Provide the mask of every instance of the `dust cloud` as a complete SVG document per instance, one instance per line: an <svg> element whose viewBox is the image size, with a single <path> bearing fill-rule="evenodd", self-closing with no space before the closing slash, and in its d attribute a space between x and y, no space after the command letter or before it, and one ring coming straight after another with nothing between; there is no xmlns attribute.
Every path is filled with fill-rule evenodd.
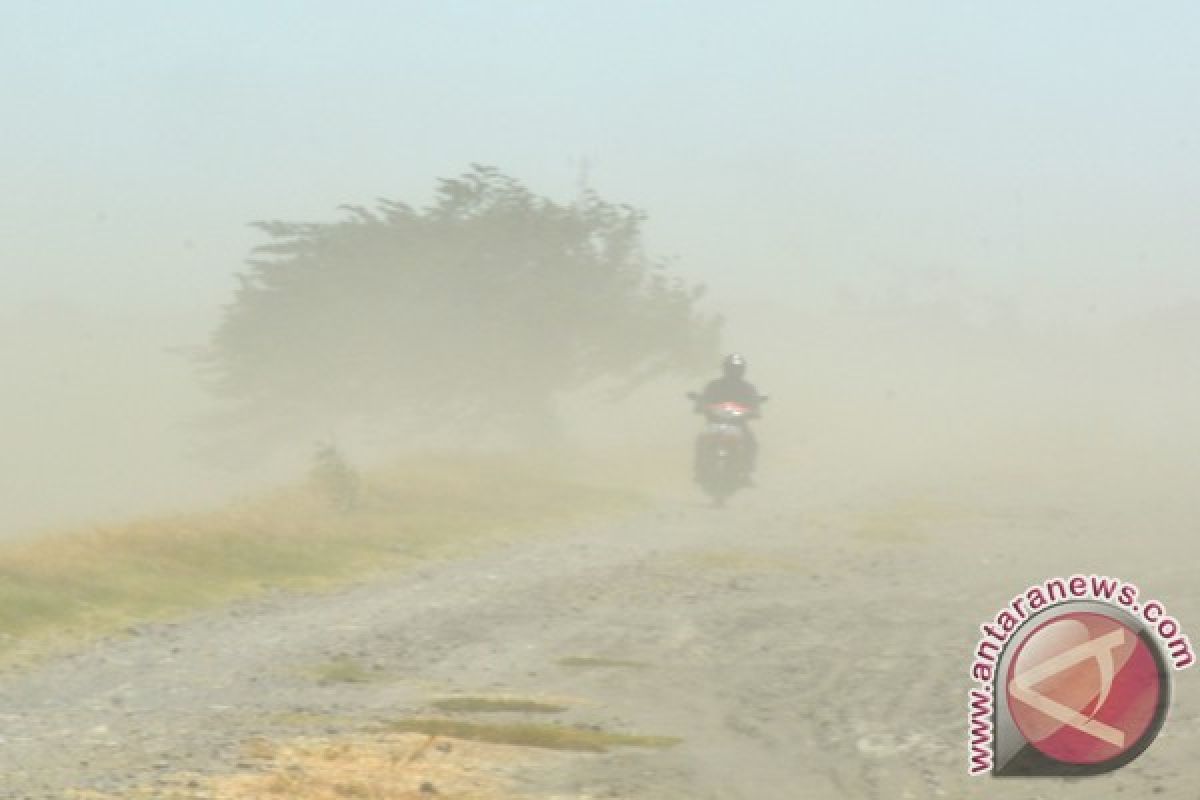
<svg viewBox="0 0 1200 800"><path fill-rule="evenodd" d="M728 316L723 346L745 352L752 363L748 377L772 398L759 426L764 458L762 480L833 502L858 495L921 493L981 506L1013 504L1043 508L1185 509L1200 460L1200 414L1193 400L1200 385L1200 308L1182 305L1092 326L1019 319L1022 297L1008 297L988 314L950 296L927 302L833 300L824 306L779 295L708 304ZM238 494L297 477L323 431L298 441L282 456L259 459L235 469L200 458L205 436L195 423L212 409L189 354L207 336L217 316L212 308L100 313L81 304L48 302L10 311L0 319L0 347L8 384L2 403L10 427L0 479L8 489L0 515L0 531L8 536L147 513L218 504ZM686 485L690 442L699 424L681 395L708 377L666 376L617 401L595 388L561 401L566 446L585 452L657 452L660 469L678 469L678 484ZM368 428L347 431L342 443L356 461L381 461L413 448L479 445L471 436L431 438L384 436Z"/></svg>
<svg viewBox="0 0 1200 800"><path fill-rule="evenodd" d="M760 309L746 337L761 347L757 375L764 388L772 393L769 442L777 439L776 466L836 498L913 493L984 508L1013 507L1059 511L1186 509L1198 460L1200 416L1191 400L1200 386L1200 365L1193 351L1200 329L1198 309L1178 308L1093 326L1022 322L1009 313L973 319L970 304L949 300L927 304L879 303L845 307L821 314ZM1023 298L1004 298L1001 309L1020 307Z"/></svg>
<svg viewBox="0 0 1200 800"><path fill-rule="evenodd" d="M475 160L509 170L537 192L566 202L583 187L647 210L647 250L677 262L677 274L712 286L706 308L729 318L722 347L748 355L751 379L772 396L761 430L763 478L834 497L906 487L989 502L1183 504L1196 463L1199 311L1183 298L1197 298L1195 104L1198 67L1185 9L1095 9L1080 3L1032 11L775 3L732 17L726 4L700 4L688 13L616 3L593 8L415 9L393 3L355 13L312 7L289 14L204 4L168 10L80 8L69 16L32 6L2 32L12 114L0 158L12 188L0 201L9 232L0 239L0 353L5 375L0 536L214 503L300 474L317 441L335 438L357 464L418 447L461 445L408 431L318 430L295 438L286 454L233 468L195 455L207 445L195 422L213 409L186 354L207 342L238 287L232 276L257 240L247 221L329 219L339 203L371 203L380 196L420 203L429 184ZM706 378L670 375L615 403L597 389L560 401L566 438L583 448L656 450L687 487L687 455L698 424L680 395ZM970 292L900 279L930 265L956 272Z"/></svg>
<svg viewBox="0 0 1200 800"><path fill-rule="evenodd" d="M186 350L204 337L210 309L131 309L99 311L80 298L75 301L49 300L8 309L0 317L0 363L4 363L5 387L0 404L7 427L0 479L6 490L0 509L0 536L11 537L60 528L122 521L131 516L208 506L265 483L267 472L237 474L208 467L196 459L195 424L208 405Z"/></svg>
<svg viewBox="0 0 1200 800"><path fill-rule="evenodd" d="M725 347L745 353L750 361L749 379L771 398L758 425L763 451L762 483L787 487L821 504L916 495L986 511L1014 507L1051 512L1186 513L1191 502L1191 481L1200 466L1200 412L1193 401L1200 386L1200 306L1178 305L1087 325L1054 320L1022 321L1018 312L1027 298L1004 296L980 307L976 300L944 297L927 302L832 300L824 305L779 294L729 303ZM625 437L682 449L698 423L689 418L681 394L695 385L675 378L624 403L617 414L584 426L595 442L611 441L613 429Z"/></svg>

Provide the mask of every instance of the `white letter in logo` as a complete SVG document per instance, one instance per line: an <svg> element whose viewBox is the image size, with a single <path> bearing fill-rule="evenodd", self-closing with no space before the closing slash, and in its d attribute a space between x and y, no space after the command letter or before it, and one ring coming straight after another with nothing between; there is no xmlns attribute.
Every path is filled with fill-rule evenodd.
<svg viewBox="0 0 1200 800"><path fill-rule="evenodd" d="M1115 671L1113 651L1124 644L1126 633L1125 628L1118 628L1103 636L1078 645L1015 676L1009 685L1009 692L1022 702L1063 724L1117 747L1124 747L1125 732L1095 720L1111 689ZM1033 687L1042 681L1091 658L1095 659L1100 670L1101 688L1091 719L1036 691Z"/></svg>

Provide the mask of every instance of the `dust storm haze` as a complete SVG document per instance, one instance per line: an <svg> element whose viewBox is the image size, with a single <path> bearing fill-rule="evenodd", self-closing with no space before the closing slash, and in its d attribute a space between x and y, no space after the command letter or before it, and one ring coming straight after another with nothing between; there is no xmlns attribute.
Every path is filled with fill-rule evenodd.
<svg viewBox="0 0 1200 800"><path fill-rule="evenodd" d="M968 779L964 699L979 624L1024 586L1058 573L1121 574L1157 594L1181 625L1200 626L1194 478L1200 466L1200 6L1193 3L714 2L529 2L21 3L0 28L0 354L4 443L0 454L0 704L9 730L0 749L0 798L157 796L174 780L185 797L335 796L568 798L1028 797L1028 783ZM748 379L767 395L755 480L722 505L705 498L691 475L702 420L687 399L734 350L749 359ZM1054 785L1061 797L1194 797L1200 707L1183 676L1162 735L1129 769Z"/></svg>
<svg viewBox="0 0 1200 800"><path fill-rule="evenodd" d="M0 480L9 488L0 518L5 533L212 501L289 473L282 467L235 472L197 459L197 421L209 407L187 355L206 343L236 287L232 275L261 238L245 224L258 219L330 221L339 205L387 197L421 205L437 177L453 177L472 162L496 164L538 192L568 203L585 184L610 200L644 208L651 253L674 259L673 272L710 287L703 308L727 316L723 346L749 355L752 379L774 396L762 433L769 462L839 492L910 481L940 488L974 479L999 491L1069 492L1155 503L1179 498L1195 465L1198 308L1196 111L1197 52L1185 39L1196 12L1183 4L1138 11L1090 4L972 13L935 4L811 6L769 3L731 18L720 4L648 7L619 3L579 10L464 3L457 11L367 3L336 14L298 2L282 15L221 3L172 9L130 3L109 14L78 6L66 16L26 5L4 33L6 120L0 313L9 431ZM617 405L584 401L574 438L685 450L694 425L678 395L702 378L669 377Z"/></svg>

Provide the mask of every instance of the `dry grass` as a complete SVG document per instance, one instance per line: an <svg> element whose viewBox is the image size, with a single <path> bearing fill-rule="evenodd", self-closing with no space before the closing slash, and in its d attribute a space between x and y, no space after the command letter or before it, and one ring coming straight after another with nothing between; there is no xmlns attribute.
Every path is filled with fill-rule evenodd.
<svg viewBox="0 0 1200 800"><path fill-rule="evenodd" d="M879 508L850 513L842 524L849 524L855 538L865 544L893 545L904 544L918 544L928 541L931 528L953 522L965 523L978 514L960 506L923 497L907 497Z"/></svg>
<svg viewBox="0 0 1200 800"><path fill-rule="evenodd" d="M456 696L438 699L432 703L433 707L441 711L450 712L512 712L535 713L559 713L568 709L565 705L515 697Z"/></svg>
<svg viewBox="0 0 1200 800"><path fill-rule="evenodd" d="M682 557L690 566L707 570L755 573L795 572L808 572L811 568L811 560L795 554L765 551L727 550L702 550L685 553Z"/></svg>
<svg viewBox="0 0 1200 800"><path fill-rule="evenodd" d="M644 668L650 666L644 662L629 660L599 657L567 657L559 660L558 664L562 666L586 668L592 667L607 668Z"/></svg>
<svg viewBox="0 0 1200 800"><path fill-rule="evenodd" d="M368 683L383 680L385 676L378 671L371 670L355 659L343 657L320 664L306 671L312 677L320 684L324 685L341 684L349 683L354 684Z"/></svg>
<svg viewBox="0 0 1200 800"><path fill-rule="evenodd" d="M332 507L321 492L308 484L281 490L215 512L151 518L127 524L66 533L0 546L0 656L11 654L22 641L58 636L74 638L119 630L125 626L250 595L271 587L312 588L417 560L454 555L495 540L592 515L637 507L640 502L634 493L573 480L562 466L488 458L442 458L420 459L368 475L359 504L349 512Z"/></svg>
<svg viewBox="0 0 1200 800"><path fill-rule="evenodd" d="M422 734L357 735L338 739L302 739L276 746L256 741L254 758L262 762L255 771L212 778L181 774L157 781L154 786L113 795L98 793L77 793L78 800L261 800L274 797L283 800L344 800L351 797L372 800L427 800L433 796L447 800L499 800L518 797L511 788L515 772L553 760L557 754L469 741L445 740Z"/></svg>
<svg viewBox="0 0 1200 800"><path fill-rule="evenodd" d="M478 723L458 720L413 718L394 721L387 724L389 730L402 733L416 733L481 742L557 750L588 752L607 752L609 748L616 746L647 747L670 747L681 741L674 737L634 735L607 732L600 729L529 723Z"/></svg>
<svg viewBox="0 0 1200 800"><path fill-rule="evenodd" d="M255 764L251 770L213 778L187 774L156 778L155 785L116 794L78 792L74 800L261 800L284 797L289 800L343 800L350 797L371 800L426 800L434 796L448 800L515 800L514 777L551 766L573 752L603 752L613 746L666 747L679 741L669 737L632 736L587 729L532 725L483 725L445 720L404 720L393 724L394 731L329 738L302 738L280 745L259 737L243 744L242 760Z"/></svg>

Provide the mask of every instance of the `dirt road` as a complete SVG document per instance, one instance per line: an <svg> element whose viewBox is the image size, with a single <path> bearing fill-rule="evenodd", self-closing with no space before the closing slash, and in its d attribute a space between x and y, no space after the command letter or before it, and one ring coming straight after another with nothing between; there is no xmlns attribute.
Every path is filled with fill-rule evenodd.
<svg viewBox="0 0 1200 800"><path fill-rule="evenodd" d="M1165 600L1176 617L1200 631L1188 521L1143 513L1082 514L1076 509L946 501L933 495L840 503L807 500L780 482L745 494L723 512L712 511L686 496L664 498L657 511L623 522L597 525L321 595L281 594L173 624L152 625L0 682L2 797L61 797L70 787L113 791L180 773L254 769L238 755L251 736L284 737L303 732L336 735L374 721L430 715L430 701L448 694L504 694L558 699L569 707L557 720L611 731L681 737L679 745L667 749L616 748L605 754L573 754L517 776L519 793L547 797L713 798L1138 797L1194 797L1200 706L1191 673L1181 674L1165 734L1137 762L1111 776L1061 783L967 779L964 742L967 669L979 625L1014 593L1049 575L1092 570L1134 579ZM332 660L370 672L363 683L316 679Z"/></svg>

